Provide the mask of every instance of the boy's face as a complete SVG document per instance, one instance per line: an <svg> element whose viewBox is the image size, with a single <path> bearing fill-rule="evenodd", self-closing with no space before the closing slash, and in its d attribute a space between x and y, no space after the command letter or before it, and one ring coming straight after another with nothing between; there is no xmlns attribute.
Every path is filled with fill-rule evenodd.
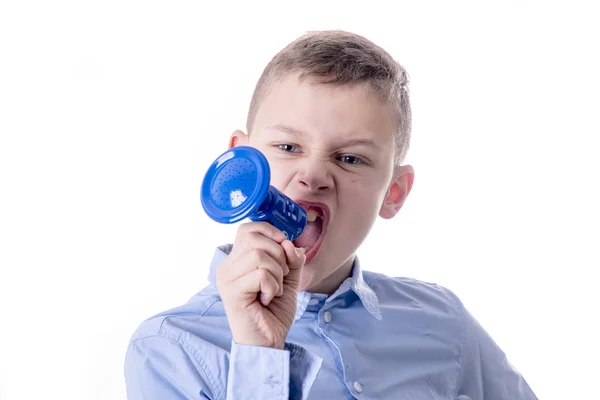
<svg viewBox="0 0 600 400"><path fill-rule="evenodd" d="M260 150L268 159L271 169L271 184L292 199L306 208L313 208L322 218L309 223L304 233L295 243L297 247L307 247L307 262L302 271L299 290L331 294L349 274L356 250L366 237L378 214L387 219L393 217L401 207L411 188L414 174L410 166L394 167L394 133L396 129L395 114L392 106L383 104L372 90L365 86L342 87L320 84L310 78L299 81L296 75L289 75L284 79L273 83L259 107L249 136L238 130L232 135L230 146L249 145Z"/></svg>

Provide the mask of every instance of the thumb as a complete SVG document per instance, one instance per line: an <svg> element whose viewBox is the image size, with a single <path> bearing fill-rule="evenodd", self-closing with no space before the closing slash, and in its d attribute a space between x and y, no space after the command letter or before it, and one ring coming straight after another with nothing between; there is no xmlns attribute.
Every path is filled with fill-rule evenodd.
<svg viewBox="0 0 600 400"><path fill-rule="evenodd" d="M286 240L282 244L286 254L287 263L289 268L289 272L284 278L284 282L289 284L296 289L300 280L300 274L306 260L306 254L305 256L306 248L296 248L291 241Z"/></svg>

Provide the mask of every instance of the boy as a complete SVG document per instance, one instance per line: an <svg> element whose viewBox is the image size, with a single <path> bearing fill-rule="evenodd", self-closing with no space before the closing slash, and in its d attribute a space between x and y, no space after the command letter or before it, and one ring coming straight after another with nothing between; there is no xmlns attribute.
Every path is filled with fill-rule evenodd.
<svg viewBox="0 0 600 400"><path fill-rule="evenodd" d="M410 193L414 177L413 167L402 164L409 145L411 119L406 72L387 52L361 36L341 31L310 32L288 45L269 63L258 82L248 111L247 132L235 131L228 146L250 145L265 153L272 170L271 184L306 209L310 221L302 235L293 243L285 239L284 234L266 222L249 222L239 226L234 244L217 248L209 277L211 284L192 298L187 304L153 317L142 324L132 338L126 356L125 370L128 399L363 399L536 399L525 380L510 366L503 353L464 308L455 295L442 287L404 278L393 278L363 270L355 254L377 217L394 218Z"/></svg>

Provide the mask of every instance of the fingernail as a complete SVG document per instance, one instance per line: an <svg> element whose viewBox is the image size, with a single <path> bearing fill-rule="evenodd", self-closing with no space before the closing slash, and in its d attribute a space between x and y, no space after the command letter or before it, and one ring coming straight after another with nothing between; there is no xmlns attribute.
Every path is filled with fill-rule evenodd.
<svg viewBox="0 0 600 400"><path fill-rule="evenodd" d="M306 250L306 248L296 248L295 250L297 258L298 257L300 257L300 256L305 254Z"/></svg>
<svg viewBox="0 0 600 400"><path fill-rule="evenodd" d="M261 302L264 306L268 305L268 298L266 294L261 292L260 298Z"/></svg>

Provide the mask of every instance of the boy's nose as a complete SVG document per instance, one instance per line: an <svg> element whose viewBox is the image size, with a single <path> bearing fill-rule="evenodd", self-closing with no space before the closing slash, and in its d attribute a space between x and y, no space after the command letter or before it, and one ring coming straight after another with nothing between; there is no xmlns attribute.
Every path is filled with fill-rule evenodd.
<svg viewBox="0 0 600 400"><path fill-rule="evenodd" d="M304 190L308 190L314 192L324 192L333 187L333 178L326 164L322 162L305 160L300 167L295 178L297 182L301 185Z"/></svg>

